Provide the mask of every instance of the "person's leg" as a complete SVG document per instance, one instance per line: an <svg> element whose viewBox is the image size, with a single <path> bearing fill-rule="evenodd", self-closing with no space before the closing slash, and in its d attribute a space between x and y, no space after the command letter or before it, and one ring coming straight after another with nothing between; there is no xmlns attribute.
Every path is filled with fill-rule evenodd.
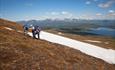
<svg viewBox="0 0 115 70"><path fill-rule="evenodd" d="M35 36L35 33L32 29L33 38L37 38Z"/></svg>
<svg viewBox="0 0 115 70"><path fill-rule="evenodd" d="M25 28L24 30L24 36L25 34Z"/></svg>
<svg viewBox="0 0 115 70"><path fill-rule="evenodd" d="M38 39L40 39L39 32L36 34L38 35Z"/></svg>
<svg viewBox="0 0 115 70"><path fill-rule="evenodd" d="M27 35L28 34L28 30L25 30L25 35Z"/></svg>
<svg viewBox="0 0 115 70"><path fill-rule="evenodd" d="M24 35L27 35L27 30L28 29L24 28Z"/></svg>

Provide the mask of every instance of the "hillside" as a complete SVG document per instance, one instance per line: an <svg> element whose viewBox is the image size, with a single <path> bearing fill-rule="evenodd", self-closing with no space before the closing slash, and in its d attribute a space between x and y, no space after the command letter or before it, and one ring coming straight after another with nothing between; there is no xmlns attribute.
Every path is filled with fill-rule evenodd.
<svg viewBox="0 0 115 70"><path fill-rule="evenodd" d="M109 64L105 62L104 61L87 55L83 53L78 50L73 49L66 46L64 46L57 44L42 40L37 40L32 38L28 36L26 36L21 33L17 32L17 30L21 30L22 32L22 26L13 22L1 19L0 20L0 70L113 70L115 69L115 65ZM5 28L6 27L8 27L13 29L15 29L11 31Z"/></svg>

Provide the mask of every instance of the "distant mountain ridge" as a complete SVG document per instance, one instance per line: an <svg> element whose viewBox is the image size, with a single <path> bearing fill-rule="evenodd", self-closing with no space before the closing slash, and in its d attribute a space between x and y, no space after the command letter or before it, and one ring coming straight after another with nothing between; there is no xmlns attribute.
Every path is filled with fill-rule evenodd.
<svg viewBox="0 0 115 70"><path fill-rule="evenodd" d="M75 27L84 28L85 27L90 28L103 27L111 28L115 29L115 20L86 20L74 19L70 19L58 20L54 19L56 20L47 19L45 20L35 20L21 21L17 21L17 23L23 24L27 24L31 25L31 24L35 25L39 25L41 27L46 28L44 27L48 28L46 27L55 28L61 28L66 27L69 28L67 27L77 28Z"/></svg>

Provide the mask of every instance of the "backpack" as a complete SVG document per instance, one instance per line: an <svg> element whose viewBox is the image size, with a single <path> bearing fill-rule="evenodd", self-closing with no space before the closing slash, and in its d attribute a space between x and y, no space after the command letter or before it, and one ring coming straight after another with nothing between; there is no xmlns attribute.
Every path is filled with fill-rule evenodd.
<svg viewBox="0 0 115 70"><path fill-rule="evenodd" d="M24 26L24 30L28 30L29 28L26 26Z"/></svg>
<svg viewBox="0 0 115 70"><path fill-rule="evenodd" d="M36 32L40 32L41 30L39 26L36 26L35 29Z"/></svg>

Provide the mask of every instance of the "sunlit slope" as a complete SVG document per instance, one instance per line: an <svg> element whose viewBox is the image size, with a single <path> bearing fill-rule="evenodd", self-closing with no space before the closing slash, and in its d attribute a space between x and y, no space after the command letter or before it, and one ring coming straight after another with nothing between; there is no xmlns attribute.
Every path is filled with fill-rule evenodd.
<svg viewBox="0 0 115 70"><path fill-rule="evenodd" d="M8 30L4 28L7 27L12 27L17 29L18 30L22 30L22 26L17 24L14 22L12 22L0 19L0 70L33 70L62 70L66 69L71 70L75 69L86 70L95 70L93 69L102 70L114 70L115 68L115 66L107 63L99 59L97 59L93 57L86 55L77 50L64 46L49 42L41 40L37 40L32 38L28 36L25 36L21 33L17 32L14 30ZM4 23L2 22L8 22L6 23L2 24Z"/></svg>

